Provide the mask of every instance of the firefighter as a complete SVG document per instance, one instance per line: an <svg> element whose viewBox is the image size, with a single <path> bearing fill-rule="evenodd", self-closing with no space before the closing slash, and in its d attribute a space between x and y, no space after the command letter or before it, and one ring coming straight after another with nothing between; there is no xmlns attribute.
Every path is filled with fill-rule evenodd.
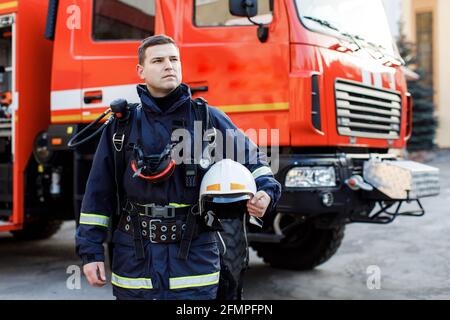
<svg viewBox="0 0 450 320"><path fill-rule="evenodd" d="M113 285L113 294L118 299L215 299L220 275L219 252L215 228L207 225L198 216L199 182L204 174L200 167L177 163L171 158L173 147L172 134L176 128L184 128L194 136L194 122L198 115L188 87L183 83L178 45L170 38L162 34L146 38L139 46L137 72L144 83L136 86L141 103L130 115L129 132L119 130L117 126L110 126L103 131L93 162L81 208L79 223L76 234L76 249L83 262L83 271L92 286L104 286L106 282L104 262L105 258L103 243L107 237L107 231L116 212L120 212L117 227L113 226L112 241L114 245L111 281ZM248 213L260 217L273 209L280 196L281 186L275 179L264 157L250 140L245 139L246 165L256 180L258 191L247 203ZM225 114L217 109L210 107L209 112L214 127L225 135L227 129L235 129L235 139L242 135ZM117 176L117 161L114 160L120 150L125 152L123 176ZM125 201L117 201L118 195Z"/></svg>

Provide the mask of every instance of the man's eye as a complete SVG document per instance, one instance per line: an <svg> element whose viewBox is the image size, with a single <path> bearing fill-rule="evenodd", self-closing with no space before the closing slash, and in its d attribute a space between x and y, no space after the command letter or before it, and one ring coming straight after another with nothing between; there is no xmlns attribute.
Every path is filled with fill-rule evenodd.
<svg viewBox="0 0 450 320"><path fill-rule="evenodd" d="M178 61L180 59L176 58L172 58L171 61Z"/></svg>

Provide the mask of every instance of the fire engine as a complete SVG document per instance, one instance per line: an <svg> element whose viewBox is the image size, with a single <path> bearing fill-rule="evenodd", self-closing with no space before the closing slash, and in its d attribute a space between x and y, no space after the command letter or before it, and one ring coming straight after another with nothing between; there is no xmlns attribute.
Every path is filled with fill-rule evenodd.
<svg viewBox="0 0 450 320"><path fill-rule="evenodd" d="M277 161L277 178L283 186L283 194L275 213L266 216L262 230L249 226L248 238L252 247L272 266L299 270L313 268L329 259L337 250L343 238L345 225L352 222L388 223L400 215L423 215L419 199L439 192L437 169L400 159L397 151L404 149L411 132L412 100L408 93L401 59L391 36L381 0L358 1L312 0L87 0L0 0L0 64L2 103L0 114L0 231L10 231L18 238L35 239L48 237L56 232L62 221L77 217L96 145L91 143L72 150L67 147L68 140L104 111L115 98L124 98L131 102L138 102L135 86L139 81L136 73L137 49L142 39L153 34L166 33L178 43L183 64L184 82L190 86L194 97L202 96L212 105L226 112L240 129L268 130L276 129L278 134L256 141L261 147L279 145L277 158L271 153L272 164ZM417 203L419 210L402 209L405 202Z"/></svg>

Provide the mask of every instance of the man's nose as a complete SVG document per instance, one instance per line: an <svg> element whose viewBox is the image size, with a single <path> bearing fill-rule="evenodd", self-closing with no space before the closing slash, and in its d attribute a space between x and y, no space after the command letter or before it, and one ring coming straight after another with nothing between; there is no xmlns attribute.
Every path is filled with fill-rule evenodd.
<svg viewBox="0 0 450 320"><path fill-rule="evenodd" d="M173 69L173 65L171 61L169 60L171 59L167 59L165 62L164 66L166 70L169 69Z"/></svg>

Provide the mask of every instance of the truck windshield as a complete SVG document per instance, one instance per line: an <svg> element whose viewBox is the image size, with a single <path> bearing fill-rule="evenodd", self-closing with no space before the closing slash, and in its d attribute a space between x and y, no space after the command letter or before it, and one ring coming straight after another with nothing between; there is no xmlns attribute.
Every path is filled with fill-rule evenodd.
<svg viewBox="0 0 450 320"><path fill-rule="evenodd" d="M398 52L392 37L383 4L380 0L295 0L297 9L302 22L306 27L314 31L327 33L338 36L350 37L355 40L363 46L368 46L381 53L393 57L398 57Z"/></svg>

